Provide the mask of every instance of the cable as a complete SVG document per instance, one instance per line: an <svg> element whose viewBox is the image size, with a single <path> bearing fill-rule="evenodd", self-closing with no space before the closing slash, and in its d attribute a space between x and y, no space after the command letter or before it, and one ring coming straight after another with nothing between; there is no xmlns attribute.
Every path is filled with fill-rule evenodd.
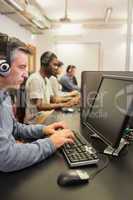
<svg viewBox="0 0 133 200"><path fill-rule="evenodd" d="M106 168L107 168L110 162L109 163L109 158L106 154L105 156L104 154L105 160L104 165L97 170L93 173L90 175L90 180L93 180L95 176L105 169ZM130 143L133 142L133 129L127 128L124 130L124 133L123 138L130 142ZM98 154L102 154L102 157L103 155L100 151ZM126 154L128 151L128 150L127 148ZM128 148L128 144L127 147ZM125 155L124 153L123 155Z"/></svg>
<svg viewBox="0 0 133 200"><path fill-rule="evenodd" d="M110 162L109 163L109 159L107 155L104 155L106 159L104 165L105 166L103 166L90 175L90 180L93 180L96 175L98 174L106 168L107 168ZM103 156L103 155L102 154L102 156Z"/></svg>

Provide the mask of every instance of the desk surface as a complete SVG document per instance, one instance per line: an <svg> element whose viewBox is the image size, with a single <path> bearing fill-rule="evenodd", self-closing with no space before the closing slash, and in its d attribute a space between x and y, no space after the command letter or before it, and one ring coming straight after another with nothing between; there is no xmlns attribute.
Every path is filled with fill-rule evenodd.
<svg viewBox="0 0 133 200"><path fill-rule="evenodd" d="M58 151L52 156L43 162L31 167L21 171L7 174L0 173L0 191L1 199L4 200L50 200L54 199L73 200L90 200L88 199L95 200L133 200L133 158L132 154L133 150L133 146L129 146L129 151L126 155L116 159L116 158L111 160L109 166L105 169L93 179L90 183L85 185L67 188L63 188L57 185L57 176L62 172L69 169L67 164L64 160L62 154ZM86 134L86 129L80 127L80 120L79 113L75 113L71 114L58 114L59 119L60 117L68 122L71 128L77 130L81 130L83 134ZM89 166L85 168L88 172L92 173L92 170L96 170L96 167L89 167Z"/></svg>

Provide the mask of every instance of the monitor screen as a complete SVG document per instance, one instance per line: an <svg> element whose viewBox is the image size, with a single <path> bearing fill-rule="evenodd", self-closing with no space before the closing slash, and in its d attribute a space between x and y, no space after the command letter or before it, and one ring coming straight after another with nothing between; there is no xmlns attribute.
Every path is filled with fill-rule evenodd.
<svg viewBox="0 0 133 200"><path fill-rule="evenodd" d="M104 76L101 81L98 91L97 95L94 100L89 110L86 123L92 129L104 140L104 142L114 147L119 143L121 137L122 131L128 121L129 117L133 114L131 110L131 106L133 98L133 78L122 77L108 76Z"/></svg>
<svg viewBox="0 0 133 200"><path fill-rule="evenodd" d="M133 77L133 72L125 71L83 71L81 75L81 116L82 123L86 124L86 116L87 118L86 110L88 110L87 113L88 113L90 107L97 93L98 88L100 83L103 76L120 76Z"/></svg>

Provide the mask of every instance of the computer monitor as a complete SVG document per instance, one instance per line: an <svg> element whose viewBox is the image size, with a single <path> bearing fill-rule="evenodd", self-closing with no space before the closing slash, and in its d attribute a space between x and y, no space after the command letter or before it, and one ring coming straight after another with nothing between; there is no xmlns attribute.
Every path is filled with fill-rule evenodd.
<svg viewBox="0 0 133 200"><path fill-rule="evenodd" d="M100 85L98 89L98 92L89 110L86 120L87 127L94 133L95 133L100 136L100 137L107 145L111 145L113 147L117 147L120 141L121 137L123 133L123 130L126 126L129 120L130 116L132 116L133 114L133 78L125 77L107 76L103 76Z"/></svg>
<svg viewBox="0 0 133 200"><path fill-rule="evenodd" d="M100 83L103 76L106 75L122 76L129 77L133 77L133 71L83 71L81 75L81 110L81 121L84 125L86 122L86 111L91 104L96 94ZM133 127L133 119L132 117L129 123L130 123L130 127Z"/></svg>

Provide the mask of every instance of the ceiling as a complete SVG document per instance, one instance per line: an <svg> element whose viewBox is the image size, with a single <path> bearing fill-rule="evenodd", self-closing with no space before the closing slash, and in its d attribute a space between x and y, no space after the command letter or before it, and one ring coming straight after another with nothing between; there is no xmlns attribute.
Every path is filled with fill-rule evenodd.
<svg viewBox="0 0 133 200"><path fill-rule="evenodd" d="M127 17L127 8L128 0L68 0L68 16L73 20L78 20L97 19L103 19L107 8L110 7L112 7L112 19L126 19ZM53 20L57 20L63 17L64 16L64 12L65 0L36 0L36 1L44 10L44 12L48 17L49 18Z"/></svg>
<svg viewBox="0 0 133 200"><path fill-rule="evenodd" d="M97 28L101 27L104 28L116 28L125 23L127 18L127 14L128 0L12 0L17 2L17 4L21 4L24 9L24 11L20 11L10 4L10 0L0 0L0 14L7 15L5 16L9 17L15 21L21 26L28 30L37 34L40 34L44 32L46 28L51 28L56 26L61 23L60 19L65 17L66 14L68 18L69 18L71 23L72 22L81 23L86 25L86 27ZM112 12L109 20L106 24L104 20L107 8L111 8ZM37 24L33 21L33 17L32 15L35 15L36 19L40 18L39 16L40 14L44 25L45 26L41 26ZM28 5L33 5L35 9L32 10L32 14L28 12ZM67 1L67 8L65 13L65 2Z"/></svg>

